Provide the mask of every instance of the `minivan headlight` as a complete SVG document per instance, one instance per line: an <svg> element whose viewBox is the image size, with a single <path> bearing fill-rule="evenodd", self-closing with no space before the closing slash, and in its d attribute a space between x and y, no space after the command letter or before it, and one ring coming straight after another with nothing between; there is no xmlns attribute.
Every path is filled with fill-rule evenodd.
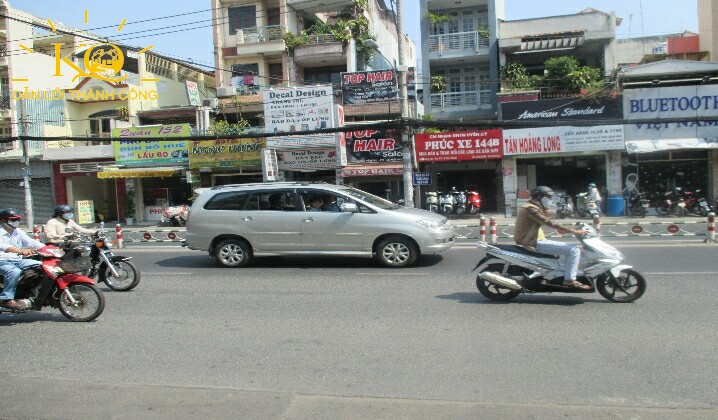
<svg viewBox="0 0 718 420"><path fill-rule="evenodd" d="M451 223L447 221L443 222L439 222L431 220L425 219L416 219L415 222L420 225L429 229L438 230L450 230L452 227Z"/></svg>

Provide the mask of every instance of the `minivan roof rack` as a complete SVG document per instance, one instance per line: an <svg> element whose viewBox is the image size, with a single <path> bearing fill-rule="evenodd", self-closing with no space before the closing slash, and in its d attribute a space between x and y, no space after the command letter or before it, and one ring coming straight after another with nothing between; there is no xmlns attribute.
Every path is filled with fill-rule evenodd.
<svg viewBox="0 0 718 420"><path fill-rule="evenodd" d="M328 183L324 181L284 181L280 182L268 182L254 183L232 184L227 184L215 186L210 189L216 190L226 188L246 187L265 186L308 186L320 184L327 185Z"/></svg>

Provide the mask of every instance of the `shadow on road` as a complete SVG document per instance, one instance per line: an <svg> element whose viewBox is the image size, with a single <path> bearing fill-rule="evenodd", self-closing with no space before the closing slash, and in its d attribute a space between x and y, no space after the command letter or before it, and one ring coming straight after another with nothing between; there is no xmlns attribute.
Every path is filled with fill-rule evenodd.
<svg viewBox="0 0 718 420"><path fill-rule="evenodd" d="M469 293L463 292L436 296L436 298L450 300L454 300L460 303L487 304L490 305L503 305L507 304L518 305L524 304L537 305L546 305L573 306L588 303L611 303L602 299L597 299L560 295L551 296L543 295L536 295L532 296L522 295L508 301L504 302L493 301L483 296L477 291L476 293Z"/></svg>
<svg viewBox="0 0 718 420"><path fill-rule="evenodd" d="M71 322L58 311L53 312L42 312L31 311L23 313L5 313L0 314L0 326L11 326L19 324L28 324L38 322ZM45 308L51 310L51 308Z"/></svg>
<svg viewBox="0 0 718 420"><path fill-rule="evenodd" d="M371 259L363 257L306 256L256 257L247 268L291 268L308 269L320 267L325 268L338 268L387 269ZM222 269L216 263L214 259L209 257L205 255L173 257L157 261L156 265L163 267L184 268L215 268ZM440 263L444 259L440 254L420 256L410 269L431 267Z"/></svg>

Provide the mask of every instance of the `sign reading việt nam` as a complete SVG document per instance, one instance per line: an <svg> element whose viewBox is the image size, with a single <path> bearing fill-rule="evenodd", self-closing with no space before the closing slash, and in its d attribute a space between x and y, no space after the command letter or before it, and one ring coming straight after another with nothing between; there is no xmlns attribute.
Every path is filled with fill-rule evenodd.
<svg viewBox="0 0 718 420"><path fill-rule="evenodd" d="M120 128L112 128L112 137L116 164L143 165L178 163L185 163L189 161L188 157L187 144L185 140L170 140L174 137L188 137L192 134L189 124L157 125ZM143 138L156 138L165 137L169 140L143 140Z"/></svg>

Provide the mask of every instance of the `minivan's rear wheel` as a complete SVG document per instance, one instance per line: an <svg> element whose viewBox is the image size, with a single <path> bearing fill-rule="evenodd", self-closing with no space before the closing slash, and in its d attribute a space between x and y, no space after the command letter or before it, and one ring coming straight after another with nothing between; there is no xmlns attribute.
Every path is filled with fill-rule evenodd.
<svg viewBox="0 0 718 420"><path fill-rule="evenodd" d="M392 236L381 241L377 246L375 252L375 257L379 263L387 267L394 268L407 267L413 264L416 260L419 252L415 244L409 239L397 236Z"/></svg>
<svg viewBox="0 0 718 420"><path fill-rule="evenodd" d="M249 264L252 258L250 248L246 242L235 239L228 239L221 242L216 246L214 255L219 265L230 268L237 267L243 267Z"/></svg>

